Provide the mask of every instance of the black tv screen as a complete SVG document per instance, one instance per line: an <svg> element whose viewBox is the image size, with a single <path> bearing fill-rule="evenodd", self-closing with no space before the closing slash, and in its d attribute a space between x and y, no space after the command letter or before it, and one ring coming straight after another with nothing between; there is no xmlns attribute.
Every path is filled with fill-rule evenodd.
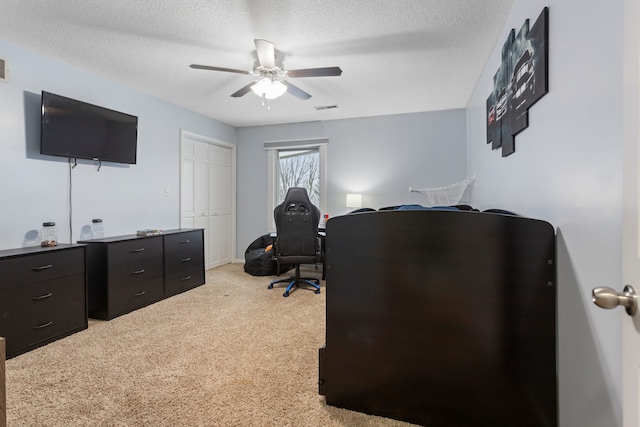
<svg viewBox="0 0 640 427"><path fill-rule="evenodd" d="M91 159L109 162L136 164L137 138L137 126L138 118L134 116L58 95L43 91L42 96L41 141L41 154L59 156L77 159Z"/></svg>

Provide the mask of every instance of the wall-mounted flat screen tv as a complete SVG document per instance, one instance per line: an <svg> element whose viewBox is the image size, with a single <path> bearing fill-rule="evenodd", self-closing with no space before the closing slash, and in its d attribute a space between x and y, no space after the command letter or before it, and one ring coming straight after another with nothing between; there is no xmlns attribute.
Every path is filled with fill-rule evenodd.
<svg viewBox="0 0 640 427"><path fill-rule="evenodd" d="M42 95L41 138L41 154L59 156L77 159L90 159L109 162L136 164L137 138L137 127L138 117L43 91Z"/></svg>

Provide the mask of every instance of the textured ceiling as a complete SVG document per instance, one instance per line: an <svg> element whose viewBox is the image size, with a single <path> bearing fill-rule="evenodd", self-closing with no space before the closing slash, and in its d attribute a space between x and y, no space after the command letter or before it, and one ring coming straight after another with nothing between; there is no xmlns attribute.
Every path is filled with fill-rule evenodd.
<svg viewBox="0 0 640 427"><path fill-rule="evenodd" d="M270 1L244 0L56 0L2 0L0 11L0 38L20 46L46 55L235 126L244 126L359 117L464 108L485 63L497 40L514 0L274 0ZM312 96L309 100L302 101L288 94L270 102L268 110L252 92L238 99L228 96L253 80L250 75L190 69L192 63L250 70L255 59L255 37L274 42L278 58L290 69L338 66L343 70L342 76L289 79ZM337 108L317 110L313 107L337 104Z"/></svg>

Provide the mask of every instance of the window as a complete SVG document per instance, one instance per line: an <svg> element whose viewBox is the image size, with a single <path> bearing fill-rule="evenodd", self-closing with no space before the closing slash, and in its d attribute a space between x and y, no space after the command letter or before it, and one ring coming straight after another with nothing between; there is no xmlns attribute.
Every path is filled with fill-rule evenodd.
<svg viewBox="0 0 640 427"><path fill-rule="evenodd" d="M273 217L273 209L283 201L289 188L294 187L301 187L306 188L312 203L319 208L321 212L325 211L325 166L326 139L315 140L270 142L264 144L269 153L269 183L268 220L269 230L275 231L275 225Z"/></svg>
<svg viewBox="0 0 640 427"><path fill-rule="evenodd" d="M311 201L315 206L319 206L320 193L319 164L319 148L314 148L302 150L297 149L289 150L278 150L278 160L276 170L276 197L275 204L277 205L283 202L289 188L294 187L302 187L306 189Z"/></svg>

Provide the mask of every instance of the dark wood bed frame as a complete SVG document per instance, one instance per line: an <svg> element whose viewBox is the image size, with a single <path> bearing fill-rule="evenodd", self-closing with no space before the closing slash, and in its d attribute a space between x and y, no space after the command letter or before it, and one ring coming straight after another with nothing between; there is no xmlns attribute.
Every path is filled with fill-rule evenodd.
<svg viewBox="0 0 640 427"><path fill-rule="evenodd" d="M2 337L0 337L0 427L6 427L6 372L5 368L6 350L5 339Z"/></svg>
<svg viewBox="0 0 640 427"><path fill-rule="evenodd" d="M329 405L429 426L557 426L556 319L556 257L554 228L547 222L510 215L462 211L409 210L353 214L332 218L327 225L326 248L326 342L319 352L319 391Z"/></svg>

